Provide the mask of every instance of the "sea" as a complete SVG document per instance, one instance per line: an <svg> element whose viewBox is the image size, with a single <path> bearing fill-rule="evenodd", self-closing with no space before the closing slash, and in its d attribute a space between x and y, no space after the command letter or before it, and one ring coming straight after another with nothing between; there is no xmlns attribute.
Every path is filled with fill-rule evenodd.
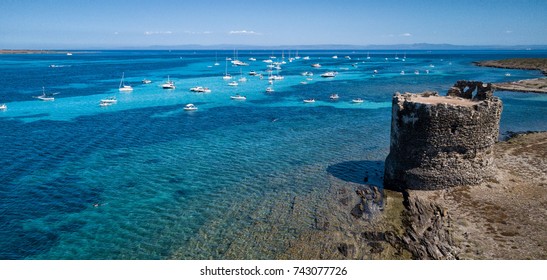
<svg viewBox="0 0 547 280"><path fill-rule="evenodd" d="M292 258L286 252L302 235L314 230L320 215L335 208L327 205L334 186L348 184L374 184L382 188L383 163L389 151L392 95L397 92L438 91L442 96L458 80L501 82L543 77L539 71L475 67L474 61L521 57L547 57L547 51L521 50L396 51L390 50L183 50L90 50L67 53L0 55L0 102L8 106L0 115L0 259L82 260L251 259ZM547 94L495 91L503 103L500 139L509 132L547 131ZM118 103L100 107L100 100L114 96ZM133 86L131 93L118 91L122 76L124 84ZM161 85L169 79L175 83L176 89L163 89ZM227 72L238 85L231 86L222 78ZM44 92L54 97L54 101L43 101L37 98ZM195 111L184 111L184 106L190 102L199 108ZM211 92L192 92L191 87L207 87ZM335 72L335 78L320 77L325 72ZM270 75L283 76L269 84ZM230 97L240 94L247 100L235 100ZM249 65L234 66L235 59ZM336 101L329 98L334 92L340 96ZM315 99L314 103L304 103L303 99ZM362 103L351 102L358 98L364 99Z"/></svg>

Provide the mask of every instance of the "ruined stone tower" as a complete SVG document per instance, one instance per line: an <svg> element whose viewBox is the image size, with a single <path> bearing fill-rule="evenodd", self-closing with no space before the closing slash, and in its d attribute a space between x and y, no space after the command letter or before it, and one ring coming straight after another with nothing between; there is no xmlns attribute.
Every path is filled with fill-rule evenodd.
<svg viewBox="0 0 547 280"><path fill-rule="evenodd" d="M420 94L398 93L393 96L390 152L385 163L384 186L393 189L440 189L454 186L480 183L484 178L493 176L493 152L492 145L497 141L499 132L499 124L502 108L502 101L493 96L491 85L473 81L459 81L448 91L447 96L440 96L435 92L425 92Z"/></svg>

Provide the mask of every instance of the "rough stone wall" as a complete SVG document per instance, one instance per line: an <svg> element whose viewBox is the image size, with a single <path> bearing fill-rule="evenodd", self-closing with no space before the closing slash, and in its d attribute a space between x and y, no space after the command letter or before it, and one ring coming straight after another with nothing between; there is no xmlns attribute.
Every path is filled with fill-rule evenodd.
<svg viewBox="0 0 547 280"><path fill-rule="evenodd" d="M484 178L493 176L493 154L492 145L497 141L499 132L499 124L502 108L502 101L493 96L491 88L479 82L467 83L460 81L448 93L452 96L440 97L436 92L425 92L421 94L395 94L393 98L390 152L385 163L384 186L393 189L439 189L461 185L479 184ZM436 102L423 102L433 98ZM470 89L477 90L475 97Z"/></svg>

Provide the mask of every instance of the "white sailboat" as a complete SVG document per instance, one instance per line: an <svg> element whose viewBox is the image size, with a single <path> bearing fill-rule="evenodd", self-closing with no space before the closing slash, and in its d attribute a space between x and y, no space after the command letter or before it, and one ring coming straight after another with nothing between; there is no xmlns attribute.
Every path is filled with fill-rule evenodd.
<svg viewBox="0 0 547 280"><path fill-rule="evenodd" d="M124 74L122 71L122 76L119 86L119 91L124 92L126 92L133 91L133 90L132 86L128 85L125 85L124 82Z"/></svg>
<svg viewBox="0 0 547 280"><path fill-rule="evenodd" d="M176 88L174 84L174 82L169 79L169 74L168 77L167 81L163 84L162 83L162 88L165 89L174 89Z"/></svg>
<svg viewBox="0 0 547 280"><path fill-rule="evenodd" d="M232 77L229 73L228 75L227 68L227 64L228 58L226 58L225 63L225 73L223 77L224 80L228 80L232 79Z"/></svg>
<svg viewBox="0 0 547 280"><path fill-rule="evenodd" d="M59 94L58 92L54 93L48 94L45 93L45 89L46 88L42 87L42 95L38 96L36 96L34 97L43 101L54 101L55 98L52 96Z"/></svg>

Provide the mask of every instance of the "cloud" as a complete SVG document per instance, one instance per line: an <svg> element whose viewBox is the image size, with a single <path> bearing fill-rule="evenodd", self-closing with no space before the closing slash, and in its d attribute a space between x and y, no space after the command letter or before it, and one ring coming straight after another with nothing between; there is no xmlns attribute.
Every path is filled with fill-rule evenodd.
<svg viewBox="0 0 547 280"><path fill-rule="evenodd" d="M214 33L210 31L202 31L204 32L196 31L184 31L185 34L196 35L206 35Z"/></svg>
<svg viewBox="0 0 547 280"><path fill-rule="evenodd" d="M263 34L253 31L243 30L240 30L236 31L229 31L228 33L232 35L261 35Z"/></svg>
<svg viewBox="0 0 547 280"><path fill-rule="evenodd" d="M144 35L166 35L171 34L174 32L170 31L146 31L145 30Z"/></svg>
<svg viewBox="0 0 547 280"><path fill-rule="evenodd" d="M412 35L412 34L407 32L407 33L400 34L400 36L407 37L411 37Z"/></svg>

